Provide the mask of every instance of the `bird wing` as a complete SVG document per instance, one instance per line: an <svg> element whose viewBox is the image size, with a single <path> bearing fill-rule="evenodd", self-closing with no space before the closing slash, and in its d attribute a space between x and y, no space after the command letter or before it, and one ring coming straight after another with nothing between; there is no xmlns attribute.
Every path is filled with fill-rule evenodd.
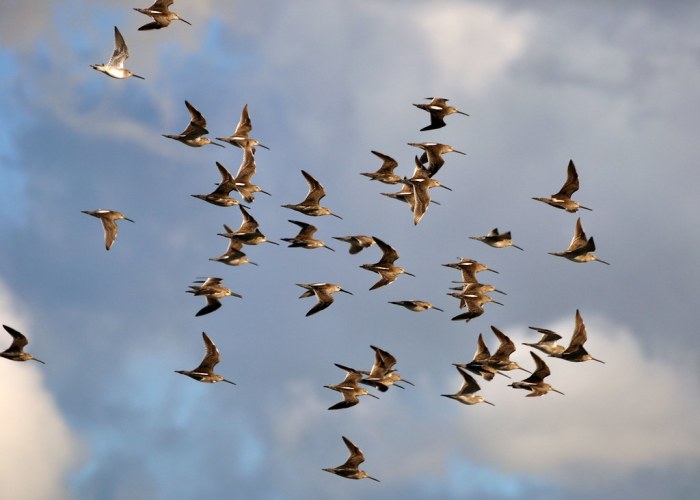
<svg viewBox="0 0 700 500"><path fill-rule="evenodd" d="M117 236L118 231L118 227L114 219L106 217L101 217L101 219L104 231L104 236L105 246L108 251L113 244Z"/></svg>
<svg viewBox="0 0 700 500"><path fill-rule="evenodd" d="M22 350L28 343L27 338L21 333L13 328L3 324L3 328L13 337L13 341L10 347L5 351L11 351L18 352Z"/></svg>
<svg viewBox="0 0 700 500"><path fill-rule="evenodd" d="M309 205L313 206L317 205L320 201L325 195L325 191L323 187L316 179L306 172L303 170L301 171L307 182L309 189L306 197L302 203L304 205Z"/></svg>
<svg viewBox="0 0 700 500"><path fill-rule="evenodd" d="M200 364L194 371L211 374L215 365L219 363L220 359L220 352L213 342L205 332L202 333L205 347L205 356Z"/></svg>
<svg viewBox="0 0 700 500"><path fill-rule="evenodd" d="M579 180L577 172L574 164L572 160L570 160L567 169L567 178L565 182L562 187L557 194L552 196L562 195L566 196L570 198L579 188Z"/></svg>
<svg viewBox="0 0 700 500"><path fill-rule="evenodd" d="M500 343L498 348L494 354L492 355L491 359L496 360L507 360L509 357L516 349L515 345L509 337L497 328L495 326L491 326L491 328L494 333L499 340Z"/></svg>
<svg viewBox="0 0 700 500"><path fill-rule="evenodd" d="M195 316L200 316L205 315L214 311L221 307L222 303L217 298L209 296L206 296L207 303L208 304L198 311Z"/></svg>
<svg viewBox="0 0 700 500"><path fill-rule="evenodd" d="M376 156L382 160L382 164L380 168L375 173L388 174L393 173L394 169L398 166L398 162L393 158L377 151L372 150L371 152Z"/></svg>
<svg viewBox="0 0 700 500"><path fill-rule="evenodd" d="M392 265L399 257L398 252L392 247L380 239L375 236L373 238L374 240L381 250L383 254L380 260L376 265Z"/></svg>
<svg viewBox="0 0 700 500"><path fill-rule="evenodd" d="M570 244L566 251L567 252L572 252L581 250L585 246L587 242L586 235L582 227L581 218L579 217L576 222L574 234Z"/></svg>
<svg viewBox="0 0 700 500"><path fill-rule="evenodd" d="M472 376L464 369L459 366L458 365L457 369L462 376L464 380L463 384L458 392L460 394L472 394L480 390L480 386Z"/></svg>
<svg viewBox="0 0 700 500"><path fill-rule="evenodd" d="M341 467L353 468L357 468L360 464L364 462L364 456L361 450L345 436L341 436L344 442L349 451L350 455L347 460Z"/></svg>
<svg viewBox="0 0 700 500"><path fill-rule="evenodd" d="M187 101L184 102L190 114L191 118L190 122L187 127L180 135L183 136L200 136L208 133L208 130L206 128L206 121L202 114L193 106Z"/></svg>
<svg viewBox="0 0 700 500"><path fill-rule="evenodd" d="M245 104L242 110L240 118L235 130L233 136L238 136L247 137L252 129L252 125L248 110L248 106L249 105Z"/></svg>
<svg viewBox="0 0 700 500"><path fill-rule="evenodd" d="M116 26L114 27L115 43L115 48L111 57L107 65L108 66L123 68L125 60L129 57L128 49L126 44L122 35Z"/></svg>

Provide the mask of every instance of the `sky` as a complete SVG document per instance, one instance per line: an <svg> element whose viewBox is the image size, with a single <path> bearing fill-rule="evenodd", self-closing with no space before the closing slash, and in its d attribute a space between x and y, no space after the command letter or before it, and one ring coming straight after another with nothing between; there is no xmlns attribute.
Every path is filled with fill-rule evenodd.
<svg viewBox="0 0 700 500"><path fill-rule="evenodd" d="M696 171L700 74L700 4L645 2L389 1L177 1L172 9L188 21L149 33L136 30L149 19L131 9L144 6L116 1L4 2L0 21L0 230L0 321L28 335L30 352L47 363L1 361L0 497L21 499L370 498L539 498L690 498L700 496L699 354L694 307L698 299L698 175ZM254 265L232 267L208 260L225 252L222 225L239 226L239 209L212 206L189 195L209 192L218 181L217 160L235 172L243 156L238 148L191 148L160 136L179 133L188 124L187 99L205 115L212 138L230 135L248 103L255 137L271 150L258 149L255 182L272 195L258 194L249 209L271 241L297 234L289 219L308 221L335 252L262 245L245 249ZM538 337L528 326L546 327L570 338L577 308L586 322L589 352L606 363L571 363L547 357L552 385L566 394L527 398L501 378L478 382L489 405L465 406L439 395L457 391L462 379L451 364L471 361L479 332L493 351L492 324L507 333L519 347L511 358L532 369L527 343ZM435 201L417 226L407 206L379 194L398 190L358 175L380 166L371 149L396 157L401 175L411 176L416 150L408 142L441 141L467 154L449 154L437 178L453 191L432 190ZM395 355L399 372L416 386L390 390L347 410L327 411L339 394L324 388L345 376L333 363L369 370L373 360L372 344ZM507 293L470 323L449 320L461 310L447 291L459 273L441 265L461 257L475 258L500 272L479 277ZM378 277L358 267L380 259L376 245L354 256L332 236L377 235L400 252L397 264L416 275L369 292ZM244 298L226 297L220 310L195 318L204 301L183 292L199 276L217 276ZM594 210L571 215L530 199L558 191L573 159L582 185L574 198ZM203 355L202 332L206 331L222 352L216 371L237 384L202 384L173 372L196 367ZM114 80L89 68L112 54L114 25L119 27L131 52L125 66L146 79ZM577 264L547 254L568 247L578 215L605 264ZM342 217L309 217L279 206L302 201L307 189L301 169L316 177L327 189L323 204ZM348 454L340 436L348 436L366 454L362 468L382 482L347 480L321 471L344 462ZM451 115L443 129L421 132L429 116L412 105L429 96L442 96L471 116ZM354 295L338 294L329 309L305 318L313 303L295 283L336 282ZM99 221L80 212L100 208L119 210L136 223L121 222L116 244L106 252ZM496 228L512 231L516 248L495 249L468 238ZM445 310L413 313L387 301L425 299Z"/></svg>

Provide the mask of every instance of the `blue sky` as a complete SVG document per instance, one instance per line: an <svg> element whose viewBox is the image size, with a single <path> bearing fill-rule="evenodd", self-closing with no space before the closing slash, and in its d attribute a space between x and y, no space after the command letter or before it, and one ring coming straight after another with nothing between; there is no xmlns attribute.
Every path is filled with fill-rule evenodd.
<svg viewBox="0 0 700 500"><path fill-rule="evenodd" d="M697 412L700 375L693 304L697 302L697 147L699 8L694 2L624 2L613 5L540 2L345 2L176 2L173 9L189 21L155 32L136 31L147 19L122 2L73 1L41 7L26 2L4 5L0 24L0 222L0 320L26 333L30 351L48 364L0 362L0 387L7 400L0 422L4 453L0 460L0 497L89 499L238 497L253 498L591 498L687 498L700 495ZM207 260L226 251L221 225L238 226L240 211L206 204L189 195L206 192L218 181L217 160L235 172L242 158L238 148L189 148L160 136L181 131L188 121L185 99L205 114L212 137L232 134L244 104L249 104L254 136L272 149L258 151L256 182L273 196L258 195L249 210L272 241L296 234L288 218L311 222L334 252L259 245L247 253L259 266L230 267ZM479 332L494 349L493 324L519 344L513 358L526 367L533 363L523 343L534 338L530 325L555 329L568 339L579 308L589 331L588 351L607 363L572 364L549 358L551 384L566 393L528 399L499 380L481 382L482 394L497 406L464 406L439 395L456 391L462 380L451 364L471 360ZM449 155L437 178L454 191L433 190L434 204L416 227L406 206L378 194L392 190L358 175L379 167L371 149L396 157L401 175L411 175L415 150L406 143L433 140L450 144L468 155ZM328 412L338 395L322 387L343 377L334 362L367 370L374 359L370 344L395 354L400 372L416 386L391 390L348 410ZM509 293L470 323L449 321L460 309L446 294L457 273L440 265L458 257L472 257L500 271L484 280ZM581 213L585 231L596 238L597 254L612 265L576 264L546 254L567 247L577 218L530 199L554 193L563 183L569 158L576 162L582 185L575 197L594 211ZM332 235L375 234L399 250L399 264L414 274L370 293L377 276L358 267L380 258L376 246L353 256ZM201 331L209 333L223 355L216 370L238 386L200 384L172 372L197 366L203 353ZM218 276L243 298L225 298L221 310L195 319L204 302L183 292L197 276ZM116 24L131 50L126 66L147 79L116 81L88 67L107 60ZM279 206L300 201L306 193L303 168L327 188L323 203L344 218L309 218ZM345 461L344 434L365 451L364 469L382 482L345 480L320 471ZM450 116L446 128L422 133L428 116L411 105L428 96L444 96L471 116ZM297 283L336 282L355 295L339 294L331 307L306 319L314 299L299 300ZM99 208L118 209L137 223L123 223L112 251L104 251L100 223L80 212ZM523 251L491 248L467 238L493 229L510 230ZM446 310L415 313L387 304L388 300L425 299Z"/></svg>

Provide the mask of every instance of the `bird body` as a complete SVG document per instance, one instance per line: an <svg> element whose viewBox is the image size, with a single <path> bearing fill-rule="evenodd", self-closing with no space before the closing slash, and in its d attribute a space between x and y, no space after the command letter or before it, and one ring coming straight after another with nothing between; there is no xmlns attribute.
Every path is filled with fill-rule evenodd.
<svg viewBox="0 0 700 500"><path fill-rule="evenodd" d="M381 279L372 286L370 291L394 282L400 274L405 274L416 277L402 268L393 264L399 257L398 252L392 247L374 235L373 239L383 252L380 260L373 264L363 264L359 267L380 274Z"/></svg>
<svg viewBox="0 0 700 500"><path fill-rule="evenodd" d="M332 468L324 468L323 470L350 479L360 479L367 478L379 482L379 480L370 476L364 471L358 468L360 464L364 462L365 458L361 450L345 436L341 436L350 453L350 455L346 462L339 466Z"/></svg>
<svg viewBox="0 0 700 500"><path fill-rule="evenodd" d="M439 311L444 312L443 309L433 306L430 302L419 300L405 300L401 301L390 301L389 303L401 306L411 311L416 312L421 312L425 311L429 309L433 309Z"/></svg>
<svg viewBox="0 0 700 500"><path fill-rule="evenodd" d="M191 23L181 18L175 13L169 10L169 7L174 3L173 0L156 0L154 4L147 8L133 8L137 11L154 19L153 22L141 26L138 30L141 31L160 29L168 27L173 20L179 20L191 26Z"/></svg>
<svg viewBox="0 0 700 500"><path fill-rule="evenodd" d="M424 142L420 143L408 143L408 145L422 149L424 152L418 160L423 164L428 163L427 170L431 178L435 174L441 169L445 162L445 161L442 155L451 152L455 152L463 155L467 154L454 148L450 145L432 142Z"/></svg>
<svg viewBox="0 0 700 500"><path fill-rule="evenodd" d="M293 220L287 220L291 223L295 224L301 228L299 232L296 236L289 238L280 238L284 241L290 243L287 247L295 247L307 249L324 248L334 251L334 249L326 245L324 242L313 237L317 230L315 226L304 222Z"/></svg>
<svg viewBox="0 0 700 500"><path fill-rule="evenodd" d="M10 347L0 353L0 357L15 361L21 362L25 361L32 360L45 364L45 362L36 358L31 354L23 351L24 349L29 343L26 337L22 333L7 325L3 325L3 328L12 336L13 340Z"/></svg>
<svg viewBox="0 0 700 500"><path fill-rule="evenodd" d="M559 191L549 197L535 197L534 200L543 202L556 208L565 210L574 214L579 208L591 211L591 209L581 205L570 197L579 189L579 178L574 163L570 159L567 169L567 179Z"/></svg>
<svg viewBox="0 0 700 500"><path fill-rule="evenodd" d="M456 366L457 370L462 376L464 380L459 390L454 394L442 394L442 396L456 400L463 404L472 405L483 402L492 406L496 406L494 404L484 399L483 396L474 394L481 389L479 385L476 381L466 370L459 366Z"/></svg>
<svg viewBox="0 0 700 500"><path fill-rule="evenodd" d="M574 235L568 248L562 252L549 252L550 255L563 257L571 261L581 263L596 261L609 265L609 262L603 261L593 254L596 248L593 237L587 238L582 226L581 219L578 217L575 227Z"/></svg>
<svg viewBox="0 0 700 500"><path fill-rule="evenodd" d="M371 236L359 235L354 235L350 236L333 237L333 238L350 244L349 252L351 254L356 254L365 248L367 248L375 244L374 240Z"/></svg>
<svg viewBox="0 0 700 500"><path fill-rule="evenodd" d="M544 361L535 353L531 351L530 353L536 364L536 369L530 376L523 380L509 384L509 386L518 389L523 389L530 392L525 397L535 397L542 396L551 391L553 391L563 395L563 393L554 388L549 384L544 382L544 379L550 375L550 370Z"/></svg>
<svg viewBox="0 0 700 500"><path fill-rule="evenodd" d="M510 231L499 233L498 228L493 228L487 235L481 236L471 236L470 239L480 241L494 248L502 248L510 246L514 247L522 251L524 249L514 244L513 244Z"/></svg>
<svg viewBox="0 0 700 500"><path fill-rule="evenodd" d="M290 204L282 205L282 207L298 211L310 216L316 216L331 215L341 219L343 218L331 212L331 210L320 205L320 201L326 194L324 188L316 179L302 169L302 174L306 180L309 187L309 190L305 199L300 204Z"/></svg>
<svg viewBox="0 0 700 500"><path fill-rule="evenodd" d="M429 97L430 101L429 103L412 104L418 108L430 113L431 123L419 130L424 131L436 129L444 127L446 124L444 120L445 117L455 113L467 116L469 115L459 110L455 107L447 104L448 99L439 97Z"/></svg>
<svg viewBox="0 0 700 500"><path fill-rule="evenodd" d="M369 372L362 372L367 376L360 380L360 383L377 388L381 392L386 392L392 384L403 389L403 386L399 385L398 382L404 382L410 385L414 385L413 383L405 379L393 368L397 361L395 357L388 352L378 347L372 345L370 346L375 352L375 360L373 365Z"/></svg>
<svg viewBox="0 0 700 500"><path fill-rule="evenodd" d="M241 204L238 200L229 196L230 192L236 189L235 182L233 177L226 167L217 161L216 164L221 176L221 180L215 190L210 193L205 195L199 194L191 196L215 205L224 207L228 207Z"/></svg>
<svg viewBox="0 0 700 500"><path fill-rule="evenodd" d="M97 64L90 65L92 68L116 79L124 79L132 76L141 79L145 78L135 74L131 71L124 68L124 64L129 55L128 49L123 37L116 26L114 28L115 44L115 48L109 61L105 65Z"/></svg>
<svg viewBox="0 0 700 500"><path fill-rule="evenodd" d="M575 315L575 326L573 334L569 344L563 351L550 354L550 356L573 362L582 362L592 360L601 363L605 362L590 355L583 346L587 339L587 332L581 315L577 308Z"/></svg>
<svg viewBox="0 0 700 500"><path fill-rule="evenodd" d="M337 384L323 386L341 393L343 397L343 401L335 404L328 408L328 410L345 409L357 405L359 402L358 396L368 395L377 399L379 398L357 384L363 379L360 371L335 363L338 368L346 371L346 375L343 381Z"/></svg>
<svg viewBox="0 0 700 500"><path fill-rule="evenodd" d="M194 282L203 284L199 285L190 285L187 292L197 296L204 296L208 304L198 311L195 316L201 316L212 312L220 308L222 304L220 300L227 296L232 296L242 298L242 296L230 290L222 285L222 278L214 277L209 277L203 282Z"/></svg>
<svg viewBox="0 0 700 500"><path fill-rule="evenodd" d="M191 119L187 127L179 135L162 134L163 136L180 142L191 147L202 147L209 144L215 145L221 147L225 147L204 136L210 132L206 128L206 121L202 114L192 105L186 99L185 104L190 114Z"/></svg>
<svg viewBox="0 0 700 500"><path fill-rule="evenodd" d="M205 348L205 355L199 366L193 370L179 370L175 372L189 377L200 382L208 383L225 382L236 385L234 382L226 379L222 376L213 372L214 368L220 361L220 352L213 342L205 332L202 332Z"/></svg>
<svg viewBox="0 0 700 500"><path fill-rule="evenodd" d="M398 167L398 162L391 157L377 151L373 150L370 152L382 160L382 164L378 170L374 172L369 172L361 173L361 175L368 177L372 180L376 180L386 184L396 184L402 182L402 177L394 173L395 168Z"/></svg>
<svg viewBox="0 0 700 500"><path fill-rule="evenodd" d="M106 250L110 250L118 234L118 227L115 220L126 220L134 223L134 221L126 217L120 212L104 209L100 209L92 211L90 210L81 212L101 219L104 231L104 241Z"/></svg>
<svg viewBox="0 0 700 500"><path fill-rule="evenodd" d="M306 290L299 298L303 298L310 297L315 295L317 299L317 304L306 313L306 317L312 315L330 306L334 301L332 294L338 292L343 292L352 295L352 293L344 289L339 285L332 283L315 283L311 284L296 284Z"/></svg>
<svg viewBox="0 0 700 500"><path fill-rule="evenodd" d="M257 146L270 150L270 148L260 143L258 140L250 138L249 134L252 130L252 123L250 118L247 104L245 104L242 110L240 118L234 132L229 137L218 137L217 140L223 141L240 148L250 150L253 154Z"/></svg>

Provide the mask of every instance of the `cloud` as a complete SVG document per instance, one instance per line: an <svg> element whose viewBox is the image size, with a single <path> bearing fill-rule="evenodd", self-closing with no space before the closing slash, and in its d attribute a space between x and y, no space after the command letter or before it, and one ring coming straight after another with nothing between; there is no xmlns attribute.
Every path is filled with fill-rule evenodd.
<svg viewBox="0 0 700 500"><path fill-rule="evenodd" d="M545 359L553 373L547 381L567 395L550 394L540 398L524 398L525 393L511 389L504 382L481 383L482 393L497 405L495 412L471 411L468 427L456 421L456 433L477 450L472 454L479 456L482 463L516 474L558 478L564 482L575 483L583 476L595 476L598 483L615 480L650 467L663 467L686 461L700 461L700 451L695 444L700 440L700 428L695 419L686 417L700 413L700 402L687 396L698 393L700 383L696 374L683 368L680 358L661 358L643 351L633 332L602 317L584 316L589 336L586 348L595 356L606 361L605 365L592 362L576 364L550 358ZM563 334L566 343L573 328L573 315L548 327ZM518 342L534 336L523 328L513 327L505 330ZM530 367L532 363L526 350L520 348L513 357L523 366ZM510 372L513 379L525 378L516 372Z"/></svg>
<svg viewBox="0 0 700 500"><path fill-rule="evenodd" d="M52 498L69 498L68 475L81 463L85 450L78 436L65 420L52 395L44 384L44 374L51 369L50 363L45 366L30 362L18 363L0 358L0 392L3 396L2 424L0 428L0 440L3 444L3 452L0 456L0 497L29 499ZM4 284L0 281L0 314L3 324L9 324L21 331L26 331L25 315L17 312L20 307ZM32 352L41 353L40 342L32 342L33 338L30 333L30 347Z"/></svg>

